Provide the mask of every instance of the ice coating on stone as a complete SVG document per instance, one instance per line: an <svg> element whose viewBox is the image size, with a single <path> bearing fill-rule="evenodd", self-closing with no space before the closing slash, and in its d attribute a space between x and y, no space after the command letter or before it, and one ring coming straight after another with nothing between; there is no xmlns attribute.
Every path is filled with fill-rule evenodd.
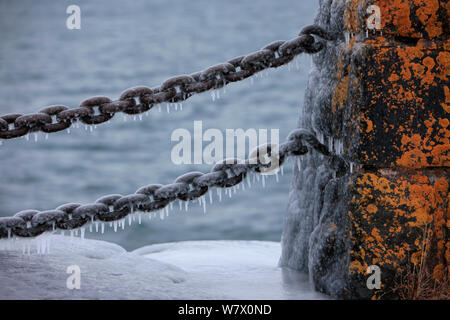
<svg viewBox="0 0 450 320"><path fill-rule="evenodd" d="M280 259L280 265L288 267L308 273L316 288L332 295L340 296L344 281L342 270L345 270L348 263L347 249L348 244L343 236L346 228L346 210L347 196L342 190L346 189L345 184L348 179L346 175L338 174L327 165L327 157L322 157L316 152L312 152L300 158L300 165L295 165L293 181L289 195L287 215L282 236L282 255ZM329 149L340 155L345 155L344 139L348 145L357 144L344 135L343 124L348 125L351 115L343 112L348 108L340 108L332 113L331 98L338 79L329 76L336 74L337 58L351 59L351 55L347 52L347 46L353 36L345 30L342 17L347 2L338 2L330 0L321 0L315 22L337 36L338 40L326 46L324 50L314 55L303 106L300 111L299 126L315 133L319 141L328 145ZM334 254L327 254L328 243L333 243Z"/></svg>

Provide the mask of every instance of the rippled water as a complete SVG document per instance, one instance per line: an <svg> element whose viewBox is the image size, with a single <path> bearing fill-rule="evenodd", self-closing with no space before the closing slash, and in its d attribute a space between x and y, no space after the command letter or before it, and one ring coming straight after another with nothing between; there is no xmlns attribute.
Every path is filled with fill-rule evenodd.
<svg viewBox="0 0 450 320"><path fill-rule="evenodd" d="M67 7L72 1L21 1L0 1L0 113L30 113L50 104L63 104L74 107L86 98L95 95L104 95L116 99L124 89L137 85L156 86L169 77L201 70L211 65L254 51L275 40L293 38L303 26L312 23L317 4L299 0L220 1L202 0L78 1L82 14L82 30L68 30L65 25ZM309 57L300 57L298 70L294 65L270 71L268 77L255 79L229 85L220 100L213 102L209 93L194 96L183 103L183 111L167 113L152 109L149 116L134 122L132 117L125 123L121 113L108 124L103 124L91 133L82 128L50 135L47 141L41 133L36 144L33 138L4 141L0 149L0 216L9 216L20 210L31 208L42 210L51 209L65 202L91 203L102 195L114 193L131 194L140 186L152 183L168 184L182 173L194 170L209 171L210 165L174 165L169 157L174 144L170 139L172 131L178 128L185 128L192 132L194 120L202 120L204 128L232 129L241 128L279 128L281 141L296 127L309 67ZM87 233L87 237L104 239L115 242L130 250L147 244L183 240L230 239L279 240L288 196L292 164L287 164L278 184L272 176L263 188L260 184L223 200L207 206L207 215L199 205L191 205L188 213L178 211L178 204L167 219L144 220L142 225L135 224L116 233L108 227L104 236Z"/></svg>

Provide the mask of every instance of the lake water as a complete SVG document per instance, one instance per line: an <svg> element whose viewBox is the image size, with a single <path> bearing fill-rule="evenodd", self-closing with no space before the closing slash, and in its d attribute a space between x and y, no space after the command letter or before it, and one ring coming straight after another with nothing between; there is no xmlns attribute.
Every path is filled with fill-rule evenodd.
<svg viewBox="0 0 450 320"><path fill-rule="evenodd" d="M302 27L312 23L317 6L315 2L292 0L225 1L199 0L75 1L81 7L81 30L67 30L66 25L66 9L73 1L53 1L11 1L0 2L0 113L31 113L51 104L62 104L73 107L89 96L105 95L115 100L124 89L137 85L156 86L171 76L199 71L207 67L255 51L274 40L294 38ZM25 209L48 210L67 202L90 203L105 194L131 194L140 186L155 183L167 184L183 173L196 170L209 172L211 165L174 165L171 160L171 150L175 144L170 138L175 129L184 128L192 132L195 120L202 120L204 128L231 129L279 129L281 142L296 127L306 85L310 60L305 56L299 58L298 65L270 71L267 77L230 84L219 100L213 102L209 92L194 96L183 103L183 111L161 112L155 106L141 122L129 117L125 123L121 113L109 123L100 125L92 133L83 127L49 135L48 141L41 132L36 143L33 137L4 141L0 149L0 216L8 216ZM87 232L86 236L116 242L128 250L155 243L188 240L247 239L280 241L293 167L289 162L278 183L271 177L264 188L259 184L219 201L216 196L212 205L207 204L207 214L198 204L190 206L189 212L179 211L177 202L167 219L144 220L116 233L108 227L105 235Z"/></svg>

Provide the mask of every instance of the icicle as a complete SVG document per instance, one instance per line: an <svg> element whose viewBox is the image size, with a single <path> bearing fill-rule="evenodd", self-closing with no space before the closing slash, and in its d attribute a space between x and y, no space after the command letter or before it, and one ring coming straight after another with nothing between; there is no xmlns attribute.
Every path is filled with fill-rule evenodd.
<svg viewBox="0 0 450 320"><path fill-rule="evenodd" d="M181 212L182 208L182 204L181 200L178 200L179 205L179 209Z"/></svg>
<svg viewBox="0 0 450 320"><path fill-rule="evenodd" d="M92 233L93 231L93 224L91 224L93 223L89 224L89 232Z"/></svg>
<svg viewBox="0 0 450 320"><path fill-rule="evenodd" d="M232 190L230 189L225 189L228 191L229 197L230 198L232 198Z"/></svg>
<svg viewBox="0 0 450 320"><path fill-rule="evenodd" d="M210 94L211 94L212 101L214 102L216 98L214 90L213 91L212 90Z"/></svg>
<svg viewBox="0 0 450 320"><path fill-rule="evenodd" d="M38 140L38 134L35 132L33 133L34 137L34 142L37 142Z"/></svg>
<svg viewBox="0 0 450 320"><path fill-rule="evenodd" d="M26 141L29 141L29 134L26 134L25 139L26 137Z"/></svg>
<svg viewBox="0 0 450 320"><path fill-rule="evenodd" d="M278 172L275 173L276 182L279 183L279 179Z"/></svg>
<svg viewBox="0 0 450 320"><path fill-rule="evenodd" d="M161 105L158 105L158 111L161 112L162 110L161 109Z"/></svg>
<svg viewBox="0 0 450 320"><path fill-rule="evenodd" d="M181 103L180 103L180 110L181 112L183 108L183 104Z"/></svg>
<svg viewBox="0 0 450 320"><path fill-rule="evenodd" d="M217 193L219 197L219 202L223 201L222 200L222 191L219 187L217 190Z"/></svg>
<svg viewBox="0 0 450 320"><path fill-rule="evenodd" d="M52 221L52 230L54 233L56 226L56 225L55 221Z"/></svg>
<svg viewBox="0 0 450 320"><path fill-rule="evenodd" d="M117 232L117 221L114 221L113 224L114 228L114 232Z"/></svg>
<svg viewBox="0 0 450 320"><path fill-rule="evenodd" d="M105 225L102 221L101 226L101 234L104 234Z"/></svg>
<svg viewBox="0 0 450 320"><path fill-rule="evenodd" d="M185 210L187 213L188 209L188 205L189 201L185 201Z"/></svg>
<svg viewBox="0 0 450 320"><path fill-rule="evenodd" d="M204 196L200 199L202 199L203 207L204 214L206 214L206 201Z"/></svg>
<svg viewBox="0 0 450 320"><path fill-rule="evenodd" d="M247 177L247 183L249 188L251 188L251 186L250 173Z"/></svg>
<svg viewBox="0 0 450 320"><path fill-rule="evenodd" d="M366 31L366 40L369 36L369 32L367 28Z"/></svg>
<svg viewBox="0 0 450 320"><path fill-rule="evenodd" d="M216 90L216 93L217 99L220 99L220 91L218 90Z"/></svg>
<svg viewBox="0 0 450 320"><path fill-rule="evenodd" d="M297 157L297 167L299 172L301 172L301 162L300 158Z"/></svg>
<svg viewBox="0 0 450 320"><path fill-rule="evenodd" d="M125 219L124 217L121 221L122 229L123 231L125 228Z"/></svg>
<svg viewBox="0 0 450 320"><path fill-rule="evenodd" d="M168 115L170 112L170 107L169 103L166 104L167 111Z"/></svg>
<svg viewBox="0 0 450 320"><path fill-rule="evenodd" d="M350 43L350 36L349 32L346 31L345 33L344 31L345 41L347 45Z"/></svg>
<svg viewBox="0 0 450 320"><path fill-rule="evenodd" d="M159 211L160 215L160 219L163 220L164 220L164 212L162 209Z"/></svg>
<svg viewBox="0 0 450 320"><path fill-rule="evenodd" d="M142 215L139 211L138 216L138 224L141 224L142 220Z"/></svg>
<svg viewBox="0 0 450 320"><path fill-rule="evenodd" d="M295 62L296 68L298 71L300 68L298 60L298 58L295 58Z"/></svg>
<svg viewBox="0 0 450 320"><path fill-rule="evenodd" d="M8 239L12 238L11 237L11 228L9 228L7 229L8 235Z"/></svg>
<svg viewBox="0 0 450 320"><path fill-rule="evenodd" d="M85 229L83 226L80 230L80 235L81 239L83 239L84 241L85 235Z"/></svg>
<svg viewBox="0 0 450 320"><path fill-rule="evenodd" d="M211 205L213 202L212 193L210 190L208 193L209 195L209 199Z"/></svg>
<svg viewBox="0 0 450 320"><path fill-rule="evenodd" d="M352 162L350 162L350 172L352 175L354 167L354 163Z"/></svg>
<svg viewBox="0 0 450 320"><path fill-rule="evenodd" d="M262 185L264 189L265 187L265 175L262 175Z"/></svg>
<svg viewBox="0 0 450 320"><path fill-rule="evenodd" d="M171 211L172 209L173 211L173 202L170 202L169 206Z"/></svg>
<svg viewBox="0 0 450 320"><path fill-rule="evenodd" d="M99 229L98 227L99 225L98 221L96 221L95 224L96 233L98 233Z"/></svg>

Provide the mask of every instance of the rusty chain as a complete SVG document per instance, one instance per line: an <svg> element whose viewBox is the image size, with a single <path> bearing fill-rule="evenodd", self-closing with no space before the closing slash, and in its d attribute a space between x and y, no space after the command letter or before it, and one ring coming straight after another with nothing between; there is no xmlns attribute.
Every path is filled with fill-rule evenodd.
<svg viewBox="0 0 450 320"><path fill-rule="evenodd" d="M313 25L304 28L297 37L287 41L281 40L273 42L259 50L244 56L240 56L223 63L212 66L202 71L188 75L181 75L170 78L157 87L152 88L141 86L128 89L121 94L118 100L112 101L109 97L100 96L92 97L81 102L79 107L70 109L63 105L54 105L43 108L39 112L30 114L9 114L0 116L0 139L13 139L35 132L53 133L67 129L73 124L80 121L86 125L97 125L108 121L113 118L116 113L122 112L129 115L140 114L149 110L155 105L162 103L176 103L186 100L191 96L212 89L218 89L232 82L240 81L268 68L277 68L292 61L294 57L302 53L312 54L321 51L324 47L323 41L317 41L314 36L327 41L333 40L333 36L319 26Z"/></svg>
<svg viewBox="0 0 450 320"><path fill-rule="evenodd" d="M328 165L336 170L340 170L348 164L340 157L331 153L325 145L319 142L315 135L305 129L298 129L291 132L285 142L279 146L269 144L258 146L249 159L226 159L216 164L209 173L195 172L189 172L179 177L172 183L167 185L153 184L139 188L135 193L123 196L116 194L101 197L93 203L84 205L73 203L64 204L53 210L42 211L34 210L26 210L18 212L13 217L0 217L0 238L21 237L35 237L45 232L50 232L57 229L64 230L70 230L80 228L89 222L103 222L120 221L133 212L149 212L161 210L177 199L185 202L201 198L212 188L230 188L239 184L251 173L267 174L271 170L278 169L288 157L304 155L313 149L328 157L329 161ZM278 160L276 166L272 167L272 163L274 159Z"/></svg>

